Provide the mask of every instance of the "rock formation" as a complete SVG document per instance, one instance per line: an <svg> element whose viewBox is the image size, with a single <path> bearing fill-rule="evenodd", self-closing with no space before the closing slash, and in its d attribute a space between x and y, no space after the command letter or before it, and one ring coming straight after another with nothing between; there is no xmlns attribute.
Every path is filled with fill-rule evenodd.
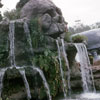
<svg viewBox="0 0 100 100"><path fill-rule="evenodd" d="M29 19L30 20L36 18L40 18L40 21L42 29L45 35L50 36L54 38L56 38L62 34L64 34L66 31L67 26L66 22L65 22L63 17L62 14L61 10L57 7L56 6L51 0L29 0L23 7L21 10L21 12L20 17L23 18L25 17Z"/></svg>

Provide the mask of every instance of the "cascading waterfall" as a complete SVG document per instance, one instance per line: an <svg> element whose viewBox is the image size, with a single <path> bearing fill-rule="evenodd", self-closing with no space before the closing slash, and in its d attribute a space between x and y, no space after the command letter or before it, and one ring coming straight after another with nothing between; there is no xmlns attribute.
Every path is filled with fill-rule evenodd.
<svg viewBox="0 0 100 100"><path fill-rule="evenodd" d="M65 53L64 41L65 40L61 39L62 44L63 54L66 64L68 70L67 74L68 73L67 79L68 81L68 91L69 89L68 93L70 97L71 94L71 90L70 77L70 73L69 62L68 61L66 51Z"/></svg>
<svg viewBox="0 0 100 100"><path fill-rule="evenodd" d="M9 34L10 48L10 54L9 52L10 58L11 66L16 67L15 61L15 57L14 48L15 50L14 42L15 36L14 38L15 30L15 21L10 21L9 28Z"/></svg>
<svg viewBox="0 0 100 100"><path fill-rule="evenodd" d="M90 62L88 55L87 49L85 45L84 44L85 53L87 60L88 65L89 67L91 79L92 87L92 89L95 93L96 91L94 81L93 73L92 70Z"/></svg>
<svg viewBox="0 0 100 100"><path fill-rule="evenodd" d="M81 43L77 44L75 44L75 46L78 52L78 54L80 61L81 75L82 76L83 88L84 92L88 92L95 91L94 80L92 70L88 56L87 50L85 45Z"/></svg>
<svg viewBox="0 0 100 100"><path fill-rule="evenodd" d="M7 68L3 69L0 69L0 97L1 99L1 95L3 87L3 80L6 69Z"/></svg>
<svg viewBox="0 0 100 100"><path fill-rule="evenodd" d="M33 70L37 71L40 75L43 81L44 87L46 88L46 92L48 96L49 100L53 100L51 99L50 90L48 84L42 71L43 70L38 69L40 68L33 67L32 66ZM33 56L33 51L32 42L31 38L30 33L27 22L24 22L24 31L26 34L27 40L29 44L31 53Z"/></svg>
<svg viewBox="0 0 100 100"><path fill-rule="evenodd" d="M25 86L27 94L27 99L30 100L31 98L30 88L25 74L25 70L21 69L19 69L19 71L23 79Z"/></svg>
<svg viewBox="0 0 100 100"><path fill-rule="evenodd" d="M62 80L63 86L64 98L67 98L67 94L66 96L67 93L66 88L67 87L66 82L64 76L63 68L62 68L61 55L60 48L58 40L56 40L58 51L58 56L60 67L60 71Z"/></svg>
<svg viewBox="0 0 100 100"><path fill-rule="evenodd" d="M22 27L24 27L24 31L26 35L28 43L29 43L30 49L31 54L33 55L33 53L32 42L31 38L30 33L27 22L24 22L24 26Z"/></svg>
<svg viewBox="0 0 100 100"><path fill-rule="evenodd" d="M42 71L41 69L40 71L40 69L36 67L32 67L33 69L34 70L38 72L41 77L43 81L44 86L49 99L49 100L53 100L51 99L50 90L48 84L44 75Z"/></svg>
<svg viewBox="0 0 100 100"><path fill-rule="evenodd" d="M14 68L12 67L16 67L16 69L18 69L15 62L15 49L14 51L15 47L14 41L15 39L15 35L14 37L15 31L15 21L11 21L9 25L9 33L10 47L10 55L9 53L10 57L11 67ZM19 70L23 78L23 79L27 93L27 96L28 100L32 99L31 98L30 90L29 85L26 78L25 73L25 71L23 71Z"/></svg>

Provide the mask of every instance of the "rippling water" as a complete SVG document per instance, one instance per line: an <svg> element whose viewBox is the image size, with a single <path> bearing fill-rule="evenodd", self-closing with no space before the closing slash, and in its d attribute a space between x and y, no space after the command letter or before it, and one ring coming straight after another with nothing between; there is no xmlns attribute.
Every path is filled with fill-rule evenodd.
<svg viewBox="0 0 100 100"><path fill-rule="evenodd" d="M82 94L77 93L79 94L74 94L69 98L65 99L60 97L61 98L56 99L59 100L100 100L100 93L80 93Z"/></svg>

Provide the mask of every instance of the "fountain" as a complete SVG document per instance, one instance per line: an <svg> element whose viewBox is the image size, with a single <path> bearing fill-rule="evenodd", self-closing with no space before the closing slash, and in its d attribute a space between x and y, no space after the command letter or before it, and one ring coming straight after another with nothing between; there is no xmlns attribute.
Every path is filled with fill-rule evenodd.
<svg viewBox="0 0 100 100"><path fill-rule="evenodd" d="M83 86L84 93L85 92L95 91L94 81L93 77L92 70L88 56L87 50L85 45L81 43L79 44L75 44L76 49L77 47L78 54L80 61L80 66L82 78Z"/></svg>
<svg viewBox="0 0 100 100"><path fill-rule="evenodd" d="M62 67L61 54L60 48L58 40L56 40L58 51L58 56L60 67L60 72L62 80L63 86L64 98L67 98L67 92L66 88L67 88L66 82L64 76L63 68Z"/></svg>
<svg viewBox="0 0 100 100"><path fill-rule="evenodd" d="M75 44L76 47L80 58L81 70L83 86L83 89L85 93L90 92L96 91L95 90L95 88L94 84L93 75L91 67L89 60L88 55L86 48L84 44ZM14 68L14 67L19 70L20 73L23 79L25 86L27 94L27 99L30 100L31 98L31 94L29 85L27 79L25 75L25 72L24 67L20 68L17 65L16 67L15 54L14 48L15 49L14 43L15 38L14 33L15 35L15 22L17 21L11 21L9 25L9 34L10 48L10 52L9 52L11 67L9 68ZM64 74L62 66L62 60L61 56L62 52L66 63L66 64L68 72L67 80L68 84L68 88L69 92L68 90L69 95L71 94L70 77L70 70L68 61L66 51L65 53L64 41L63 39L59 40L61 41L61 46L60 48L59 42L60 41L56 40L58 51L58 58L60 66L59 65L60 69L60 72L62 80L63 86L64 97L66 100L67 96L67 92L66 87L67 89L66 81L64 77ZM49 86L43 73L38 67L34 67L34 65L31 66L33 66L32 69L39 73L39 74L43 81L43 84L44 86L49 100L52 100L50 93L50 91ZM26 35L27 41L29 45L29 51L30 51L33 57L33 50L31 38L30 33L27 22L22 22L24 23L23 28L24 28L24 32ZM1 72L0 73L0 93L1 91L2 93L3 82L2 84L4 74L6 70L5 70ZM0 94L1 97L1 93Z"/></svg>

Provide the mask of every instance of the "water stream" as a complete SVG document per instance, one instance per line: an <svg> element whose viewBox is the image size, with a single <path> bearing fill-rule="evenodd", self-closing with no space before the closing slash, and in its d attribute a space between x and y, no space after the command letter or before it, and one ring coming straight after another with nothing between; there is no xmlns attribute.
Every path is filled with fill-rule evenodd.
<svg viewBox="0 0 100 100"><path fill-rule="evenodd" d="M48 96L48 99L51 100L53 100L51 98L49 86L43 73L41 69L40 71L40 69L36 67L32 67L33 69L34 70L39 73L40 77L42 78L45 89Z"/></svg>
<svg viewBox="0 0 100 100"><path fill-rule="evenodd" d="M15 36L14 37L15 31L15 21L10 21L9 28L9 34L10 48L10 54L9 52L11 66L16 67L15 60L15 54L14 50L15 48L14 44Z"/></svg>
<svg viewBox="0 0 100 100"><path fill-rule="evenodd" d="M15 39L15 35L14 37L15 31L15 22L17 21L11 21L9 25L9 35L10 47L10 51L9 55L10 55L11 69L14 67L16 67L16 69L20 69L16 66L15 59L15 43L14 45ZM23 70L19 70L22 76L25 86L27 94L27 96L28 100L32 99L31 98L30 90L29 85L26 78L25 73L25 71ZM27 27L25 31L26 32L28 32ZM24 24L24 28L25 26L26 25L28 24Z"/></svg>
<svg viewBox="0 0 100 100"><path fill-rule="evenodd" d="M1 99L1 95L3 87L3 80L5 72L7 69L5 68L6 69L2 68L4 69L0 69L0 97Z"/></svg>
<svg viewBox="0 0 100 100"><path fill-rule="evenodd" d="M51 95L50 95L50 89L49 89L48 83L47 83L46 79L43 73L42 70L39 69L40 68L32 67L33 68L33 70L37 71L41 77L43 81L44 87L45 87L46 93L47 93L49 100L53 100L51 99ZM32 47L32 40L31 40L30 31L29 31L28 24L26 22L24 22L24 31L26 33L27 41L28 41L30 48L31 53L33 55L33 47ZM36 78L36 77L35 77ZM36 80L37 80L37 79Z"/></svg>
<svg viewBox="0 0 100 100"><path fill-rule="evenodd" d="M68 85L68 93L70 97L71 94L71 89L70 76L70 72L69 63L67 57L67 53L65 51L64 41L65 40L61 39L62 44L63 54L66 64L68 70L67 74L68 73L67 77Z"/></svg>
<svg viewBox="0 0 100 100"><path fill-rule="evenodd" d="M75 46L77 49L80 61L81 77L82 75L83 88L84 92L88 92L95 91L94 81L92 71L92 67L91 69L90 62L88 56L87 50L84 44L80 43L81 44L75 44Z"/></svg>
<svg viewBox="0 0 100 100"><path fill-rule="evenodd" d="M28 43L29 43L30 51L33 56L33 51L32 42L30 34L30 32L27 22L24 22L24 26L22 27L24 27L24 31L26 35Z"/></svg>
<svg viewBox="0 0 100 100"><path fill-rule="evenodd" d="M60 67L60 72L62 80L63 86L64 98L67 98L67 92L66 88L67 88L66 82L64 76L63 68L62 67L61 54L60 48L58 40L56 40L58 51L58 56Z"/></svg>
<svg viewBox="0 0 100 100"><path fill-rule="evenodd" d="M19 68L19 71L23 79L25 86L27 94L27 99L30 100L31 98L30 88L25 74L25 70L20 69L22 70L20 70Z"/></svg>

